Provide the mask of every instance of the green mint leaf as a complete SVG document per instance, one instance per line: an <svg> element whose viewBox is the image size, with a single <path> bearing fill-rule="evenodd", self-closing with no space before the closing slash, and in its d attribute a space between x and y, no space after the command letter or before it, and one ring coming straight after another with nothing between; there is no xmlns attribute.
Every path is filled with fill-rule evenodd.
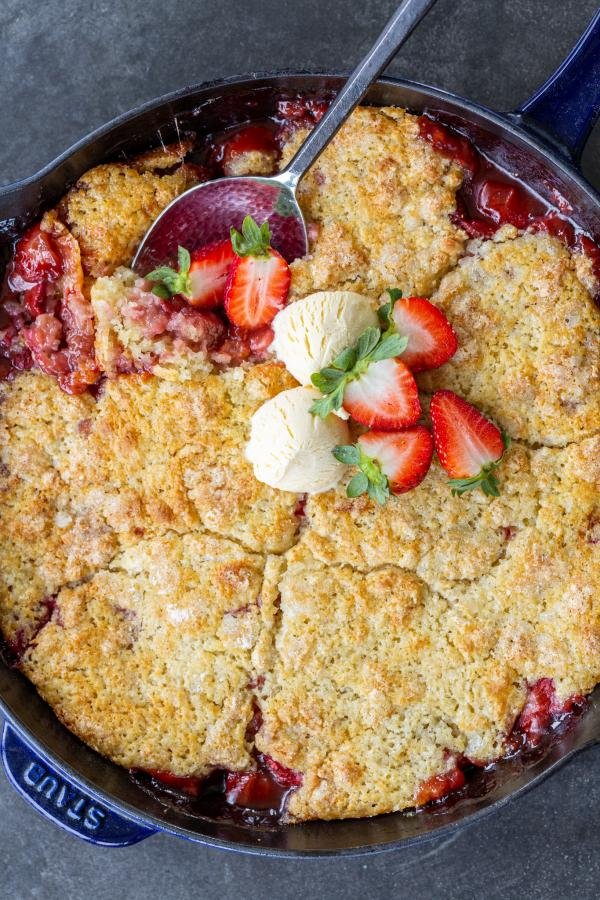
<svg viewBox="0 0 600 900"><path fill-rule="evenodd" d="M348 465L359 465L360 453L358 447L354 445L338 445L333 449L332 453L337 460Z"/></svg>
<svg viewBox="0 0 600 900"><path fill-rule="evenodd" d="M373 327L369 327L360 336L356 348L358 361L363 360L370 354L377 344L381 335L380 329Z"/></svg>
<svg viewBox="0 0 600 900"><path fill-rule="evenodd" d="M324 394L328 394L336 389L344 377L345 373L330 369L325 369L320 372L314 373L311 377L311 381L316 388Z"/></svg>
<svg viewBox="0 0 600 900"><path fill-rule="evenodd" d="M493 472L500 460L482 468L480 473L469 478L465 478L449 479L448 483L452 490L452 495L459 496L469 491L480 488L486 496L493 497L498 497L500 494L498 482Z"/></svg>
<svg viewBox="0 0 600 900"><path fill-rule="evenodd" d="M356 498L369 490L369 484L367 476L362 472L358 472L349 482L346 489L346 493L349 498Z"/></svg>
<svg viewBox="0 0 600 900"><path fill-rule="evenodd" d="M191 259L190 254L186 248L179 246L178 249L178 263L179 273L184 276L185 276L189 273L191 265Z"/></svg>
<svg viewBox="0 0 600 900"><path fill-rule="evenodd" d="M170 299L172 295L170 291L162 284L155 284L152 289L152 293L161 298L162 299Z"/></svg>
<svg viewBox="0 0 600 900"><path fill-rule="evenodd" d="M164 299L180 294L189 298L192 293L189 271L191 261L189 252L181 246L178 249L178 261L180 272L168 266L160 266L148 273L145 277L150 281L157 283L152 292Z"/></svg>
<svg viewBox="0 0 600 900"><path fill-rule="evenodd" d="M380 322L383 328L386 329L390 327L391 321L391 316L393 305L391 301L389 301L378 308L377 314Z"/></svg>
<svg viewBox="0 0 600 900"><path fill-rule="evenodd" d="M382 339L374 349L369 356L369 361L372 362L380 361L385 359L398 357L406 348L408 343L408 338L395 333L383 337Z"/></svg>
<svg viewBox="0 0 600 900"><path fill-rule="evenodd" d="M389 295L392 306L396 303L395 302L403 296L402 290L395 288L388 288L386 291Z"/></svg>
<svg viewBox="0 0 600 900"><path fill-rule="evenodd" d="M348 347L341 352L334 360L332 364L334 368L346 372L354 368L357 360L357 347Z"/></svg>
<svg viewBox="0 0 600 900"><path fill-rule="evenodd" d="M342 404L345 384L343 380L337 388L323 397L314 401L309 410L313 415L317 415L322 418L326 418L332 412L340 408Z"/></svg>
<svg viewBox="0 0 600 900"><path fill-rule="evenodd" d="M270 245L270 230L268 221L264 221L260 228L251 216L246 216L243 221L241 233L232 227L230 230L231 241L234 252L240 257L249 256L267 256Z"/></svg>

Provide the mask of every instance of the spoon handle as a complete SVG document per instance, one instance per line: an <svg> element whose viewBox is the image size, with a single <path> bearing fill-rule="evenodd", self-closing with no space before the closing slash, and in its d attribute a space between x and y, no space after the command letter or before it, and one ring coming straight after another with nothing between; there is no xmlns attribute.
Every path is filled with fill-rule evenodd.
<svg viewBox="0 0 600 900"><path fill-rule="evenodd" d="M364 96L370 86L388 64L419 22L437 0L403 0L367 54L357 66L319 123L311 132L302 146L285 169L276 179L294 190L298 182L327 146L345 121Z"/></svg>

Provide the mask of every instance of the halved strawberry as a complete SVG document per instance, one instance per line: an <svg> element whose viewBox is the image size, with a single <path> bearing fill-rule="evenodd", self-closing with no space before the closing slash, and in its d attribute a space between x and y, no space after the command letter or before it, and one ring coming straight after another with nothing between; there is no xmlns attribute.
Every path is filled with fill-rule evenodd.
<svg viewBox="0 0 600 900"><path fill-rule="evenodd" d="M220 305L223 300L225 288L230 267L236 257L229 238L209 245L193 252L191 256L191 263L189 271L190 293L186 298L192 306L203 309L211 309Z"/></svg>
<svg viewBox="0 0 600 900"><path fill-rule="evenodd" d="M450 484L454 494L461 494L479 486L487 496L499 496L498 484L493 472L508 445L508 440L495 425L486 418L479 410L451 391L442 390L435 393L431 401L430 410L435 448L442 466L451 477Z"/></svg>
<svg viewBox="0 0 600 900"><path fill-rule="evenodd" d="M396 430L415 424L421 412L416 382L408 367L398 358L390 358L370 363L365 371L346 385L343 397L343 408L360 424L385 430Z"/></svg>
<svg viewBox="0 0 600 900"><path fill-rule="evenodd" d="M193 256L183 247L178 247L178 268L174 269L168 266L161 266L146 274L146 279L155 283L152 289L153 293L166 300L178 295L186 299L191 306L202 309L213 309L222 302L229 271L236 256L229 240L223 240L206 246L194 252Z"/></svg>
<svg viewBox="0 0 600 900"><path fill-rule="evenodd" d="M449 360L457 350L458 344L454 330L442 312L427 299L420 297L409 297L396 300L392 313L393 322L399 333L408 337L408 346L399 357L414 373L439 367Z"/></svg>
<svg viewBox="0 0 600 900"><path fill-rule="evenodd" d="M414 488L423 480L430 466L434 447L433 440L427 428L421 425L417 425L400 432L369 431L359 437L357 443L364 454L377 462L388 480L389 488L393 494L401 494Z"/></svg>
<svg viewBox="0 0 600 900"><path fill-rule="evenodd" d="M232 228L231 233L231 242L237 257L232 264L225 289L224 307L227 315L231 322L241 328L251 330L269 324L287 301L291 276L288 264L280 254L270 247L270 233L268 222L259 227L249 215L243 221L241 234Z"/></svg>

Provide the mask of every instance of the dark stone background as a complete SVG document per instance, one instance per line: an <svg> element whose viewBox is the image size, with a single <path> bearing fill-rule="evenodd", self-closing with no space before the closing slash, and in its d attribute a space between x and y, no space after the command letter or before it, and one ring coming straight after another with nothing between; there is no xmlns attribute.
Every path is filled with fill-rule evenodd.
<svg viewBox="0 0 600 900"><path fill-rule="evenodd" d="M246 857L205 848L168 837L156 837L127 850L103 850L80 843L41 818L13 793L6 780L0 776L0 897L53 899L93 897L103 900L162 898L328 898L487 898L597 898L600 893L600 768L597 750L582 755L539 788L476 827L418 849L354 859L289 861ZM0 184L28 176L93 127L142 101L183 85L229 74L280 68L349 69L368 45L394 6L393 0L244 0L86 0L0 0L0 32L4 41L0 61ZM453 90L499 109L513 108L558 64L597 7L595 0L440 0L390 68L390 72ZM600 183L597 134L584 159L587 176Z"/></svg>

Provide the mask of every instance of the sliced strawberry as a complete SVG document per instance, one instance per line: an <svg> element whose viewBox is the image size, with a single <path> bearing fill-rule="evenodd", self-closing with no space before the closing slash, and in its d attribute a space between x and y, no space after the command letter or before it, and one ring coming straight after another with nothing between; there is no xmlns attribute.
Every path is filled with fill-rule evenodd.
<svg viewBox="0 0 600 900"><path fill-rule="evenodd" d="M191 263L189 271L190 293L186 297L190 305L202 309L212 309L220 305L223 300L225 288L230 267L236 256L231 245L231 241L228 239L213 243L194 252L191 257Z"/></svg>
<svg viewBox="0 0 600 900"><path fill-rule="evenodd" d="M377 461L383 473L387 476L390 490L397 495L406 492L417 486L424 478L430 466L434 447L432 437L424 426L418 425L400 432L369 431L359 437L358 445L366 455Z"/></svg>
<svg viewBox="0 0 600 900"><path fill-rule="evenodd" d="M399 357L414 373L439 367L449 360L457 350L458 344L454 330L442 312L427 299L420 297L410 297L397 300L394 305L392 315L395 326L399 333L409 338L406 350Z"/></svg>
<svg viewBox="0 0 600 900"><path fill-rule="evenodd" d="M400 359L390 358L371 363L363 374L348 383L344 391L343 408L360 424L385 430L396 430L412 425L417 421L421 412L416 383L408 367Z"/></svg>
<svg viewBox="0 0 600 900"><path fill-rule="evenodd" d="M435 393L431 401L430 409L435 447L441 465L450 476L453 491L458 494L479 487L489 496L498 496L498 487L493 471L503 454L507 443L500 430L472 405L451 391L442 390Z"/></svg>
<svg viewBox="0 0 600 900"><path fill-rule="evenodd" d="M232 245L237 257L232 264L226 286L224 304L226 314L232 323L240 328L252 330L269 324L287 301L291 276L288 264L280 254L270 247L270 234L267 221L260 228L248 215L243 222L241 234L232 228Z"/></svg>

